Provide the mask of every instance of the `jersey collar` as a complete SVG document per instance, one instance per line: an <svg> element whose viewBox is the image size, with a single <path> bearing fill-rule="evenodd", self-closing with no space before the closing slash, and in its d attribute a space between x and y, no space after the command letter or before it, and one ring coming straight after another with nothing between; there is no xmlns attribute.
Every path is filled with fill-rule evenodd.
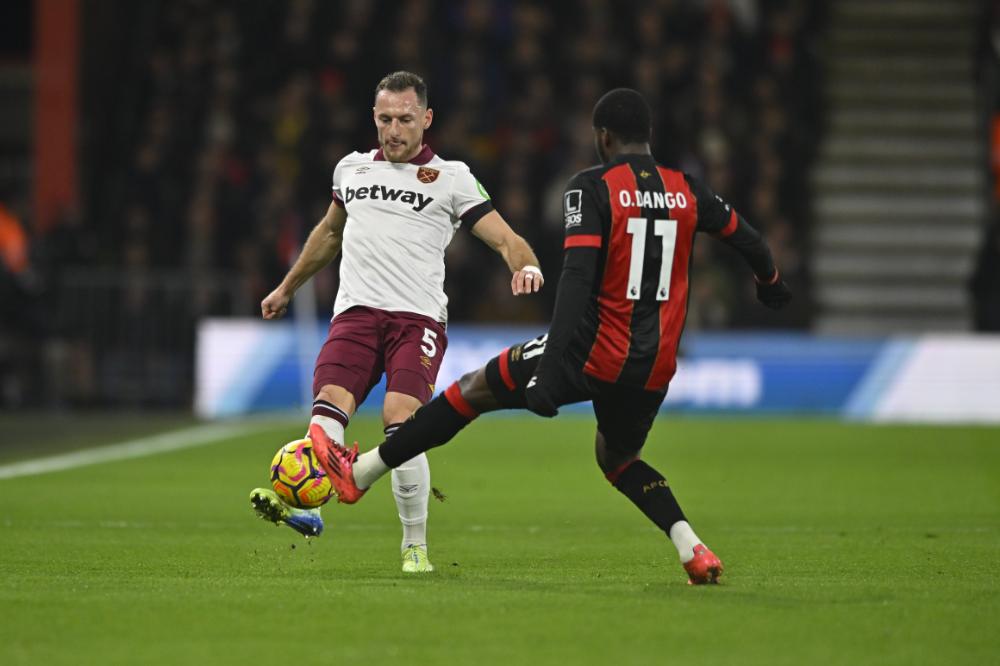
<svg viewBox="0 0 1000 666"><path fill-rule="evenodd" d="M430 147L426 144L424 144L422 150L417 153L408 163L418 165L422 165L426 164L433 159L434 154ZM383 151L380 147L377 151L374 157L374 161L385 161Z"/></svg>

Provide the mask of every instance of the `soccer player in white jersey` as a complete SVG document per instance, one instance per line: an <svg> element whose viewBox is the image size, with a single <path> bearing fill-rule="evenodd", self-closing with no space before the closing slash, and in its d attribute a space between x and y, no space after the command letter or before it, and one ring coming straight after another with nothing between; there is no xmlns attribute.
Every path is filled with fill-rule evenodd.
<svg viewBox="0 0 1000 666"><path fill-rule="evenodd" d="M537 258L525 240L515 233L494 209L487 193L464 162L441 159L422 140L433 119L423 79L412 73L401 71L387 75L376 87L374 115L380 149L352 153L340 160L333 173L333 200L325 216L313 230L297 260L279 286L261 302L262 316L267 320L283 317L295 290L342 252L339 287L328 337L319 354L314 372L312 424L318 424L330 439L343 444L349 419L384 373L388 384L381 414L387 436L431 397L446 345L447 298L443 290L445 248L462 224L501 256L513 274L511 285L514 296L537 292L544 283ZM403 529L402 550L404 572L433 571L427 555L426 526L431 475L425 454L392 471L392 487ZM284 505L271 490L255 489L250 500L258 515L312 537L323 529L318 511L305 512Z"/></svg>

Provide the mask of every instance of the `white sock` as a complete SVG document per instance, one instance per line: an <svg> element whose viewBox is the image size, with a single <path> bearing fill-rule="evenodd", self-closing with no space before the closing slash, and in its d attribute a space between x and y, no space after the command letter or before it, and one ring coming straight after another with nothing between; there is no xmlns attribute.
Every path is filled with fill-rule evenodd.
<svg viewBox="0 0 1000 666"><path fill-rule="evenodd" d="M427 545L426 528L430 487L430 471L426 454L423 453L392 470L392 488L403 529L401 549L414 545Z"/></svg>
<svg viewBox="0 0 1000 666"><path fill-rule="evenodd" d="M353 465L353 473L355 484L361 489L366 489L391 469L381 459L377 447L360 455Z"/></svg>
<svg viewBox="0 0 1000 666"><path fill-rule="evenodd" d="M344 444L345 440L345 428L340 422L333 418L319 415L313 415L310 420L310 425L317 424L323 429L327 436L337 443Z"/></svg>
<svg viewBox="0 0 1000 666"><path fill-rule="evenodd" d="M669 536L676 548L680 557L682 563L689 562L694 556L693 548L697 545L702 543L689 524L685 521L678 521L669 529Z"/></svg>

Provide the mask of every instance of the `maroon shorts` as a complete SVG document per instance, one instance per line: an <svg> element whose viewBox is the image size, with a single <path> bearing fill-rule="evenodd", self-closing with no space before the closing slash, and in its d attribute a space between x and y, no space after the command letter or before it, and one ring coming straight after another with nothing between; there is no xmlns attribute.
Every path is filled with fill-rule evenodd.
<svg viewBox="0 0 1000 666"><path fill-rule="evenodd" d="M336 385L347 389L354 397L358 406L363 402L372 388L379 382L384 371L387 378L387 390L411 395L425 404L433 394L435 381L447 346L447 336L443 325L426 316L405 312L393 312L356 305L339 314L332 320L327 339L319 353L314 372L313 394L317 395L323 386Z"/></svg>

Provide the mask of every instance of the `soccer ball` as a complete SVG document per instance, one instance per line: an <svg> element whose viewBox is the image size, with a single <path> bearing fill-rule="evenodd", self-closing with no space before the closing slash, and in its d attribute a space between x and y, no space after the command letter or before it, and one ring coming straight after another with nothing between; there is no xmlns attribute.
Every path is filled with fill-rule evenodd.
<svg viewBox="0 0 1000 666"><path fill-rule="evenodd" d="M314 455L312 442L308 439L301 439L289 443L280 448L272 460L270 475L272 486L281 499L291 506L302 508L316 508L327 502L334 493L333 487Z"/></svg>

